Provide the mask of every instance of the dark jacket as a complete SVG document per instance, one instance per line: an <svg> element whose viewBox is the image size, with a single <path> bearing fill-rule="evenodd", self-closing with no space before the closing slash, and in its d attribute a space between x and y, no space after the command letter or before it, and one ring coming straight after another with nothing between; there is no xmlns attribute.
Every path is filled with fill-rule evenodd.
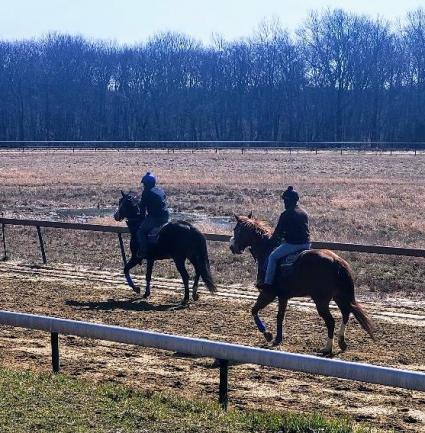
<svg viewBox="0 0 425 433"><path fill-rule="evenodd" d="M295 206L294 208L286 209L281 215L278 223L272 237L282 240L282 239L288 243L293 244L302 244L310 242L310 237L308 219L307 213L300 206Z"/></svg>
<svg viewBox="0 0 425 433"><path fill-rule="evenodd" d="M164 219L168 220L169 216L168 208L166 200L166 195L164 191L159 187L156 186L150 189L144 189L141 198L139 205L141 215L143 218L147 215L155 218Z"/></svg>

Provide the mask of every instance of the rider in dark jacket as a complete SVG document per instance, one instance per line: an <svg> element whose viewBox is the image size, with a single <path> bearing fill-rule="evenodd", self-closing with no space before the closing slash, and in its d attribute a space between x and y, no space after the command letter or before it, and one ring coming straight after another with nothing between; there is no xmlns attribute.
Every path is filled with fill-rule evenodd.
<svg viewBox="0 0 425 433"><path fill-rule="evenodd" d="M166 199L166 195L162 188L156 186L156 177L148 171L142 178L141 182L143 186L143 191L139 205L140 215L143 220L138 231L138 238L139 246L137 254L138 258L145 258L147 251L147 238L148 234L153 228L162 226L169 221L169 213Z"/></svg>
<svg viewBox="0 0 425 433"><path fill-rule="evenodd" d="M281 215L276 228L271 238L279 240L282 244L273 250L268 259L267 268L264 283L260 283L256 286L261 290L268 290L272 288L277 264L279 260L293 253L311 248L308 218L307 212L298 205L299 195L290 185L282 194L282 198L284 202L285 210Z"/></svg>

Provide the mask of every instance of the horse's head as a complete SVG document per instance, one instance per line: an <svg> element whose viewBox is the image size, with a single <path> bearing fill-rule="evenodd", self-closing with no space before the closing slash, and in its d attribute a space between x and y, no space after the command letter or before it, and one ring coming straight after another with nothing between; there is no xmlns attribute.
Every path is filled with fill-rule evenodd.
<svg viewBox="0 0 425 433"><path fill-rule="evenodd" d="M136 197L131 194L125 194L122 190L121 192L122 196L119 201L117 210L114 215L114 219L117 221L121 221L125 218L136 218L138 214L138 205Z"/></svg>
<svg viewBox="0 0 425 433"><path fill-rule="evenodd" d="M247 247L251 247L259 243L260 240L271 237L271 228L263 221L253 218L252 213L247 216L241 216L235 215L236 225L234 228L234 234L230 240L230 249L233 254L242 254Z"/></svg>

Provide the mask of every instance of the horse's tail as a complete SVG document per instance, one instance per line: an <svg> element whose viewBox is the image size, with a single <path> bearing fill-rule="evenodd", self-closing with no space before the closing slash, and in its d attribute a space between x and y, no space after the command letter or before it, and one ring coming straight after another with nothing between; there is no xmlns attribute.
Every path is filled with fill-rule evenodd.
<svg viewBox="0 0 425 433"><path fill-rule="evenodd" d="M341 290L341 296L344 303L350 306L350 311L362 327L370 336L375 341L374 333L375 331L375 326L360 304L356 301L355 296L353 273L349 265L345 260L338 258L337 263L339 283Z"/></svg>
<svg viewBox="0 0 425 433"><path fill-rule="evenodd" d="M212 293L217 291L211 272L208 254L207 244L205 236L199 231L195 229L198 233L197 232L198 244L196 254L196 262L198 266L198 270L201 276L204 283L208 289Z"/></svg>

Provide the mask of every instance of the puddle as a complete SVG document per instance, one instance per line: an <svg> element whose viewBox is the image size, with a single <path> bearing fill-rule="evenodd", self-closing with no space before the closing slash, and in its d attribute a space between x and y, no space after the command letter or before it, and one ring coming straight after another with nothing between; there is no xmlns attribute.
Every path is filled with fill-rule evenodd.
<svg viewBox="0 0 425 433"><path fill-rule="evenodd" d="M113 215L116 210L116 207L112 207L100 208L95 207L91 208L59 208L49 212L49 217L54 220L64 220L71 219L74 221L82 223L88 222L92 219L97 218L113 218ZM170 208L170 217L174 220L181 219L196 224L204 224L210 226L211 230L216 229L221 231L229 232L232 230L234 223L232 217L214 216L199 213L183 212L175 212Z"/></svg>
<svg viewBox="0 0 425 433"><path fill-rule="evenodd" d="M95 207L93 208L59 208L53 211L52 214L57 214L57 217L62 219L67 218L73 218L77 219L86 220L97 217L104 217L111 216L111 218L116 210L116 207L104 208L99 208Z"/></svg>

